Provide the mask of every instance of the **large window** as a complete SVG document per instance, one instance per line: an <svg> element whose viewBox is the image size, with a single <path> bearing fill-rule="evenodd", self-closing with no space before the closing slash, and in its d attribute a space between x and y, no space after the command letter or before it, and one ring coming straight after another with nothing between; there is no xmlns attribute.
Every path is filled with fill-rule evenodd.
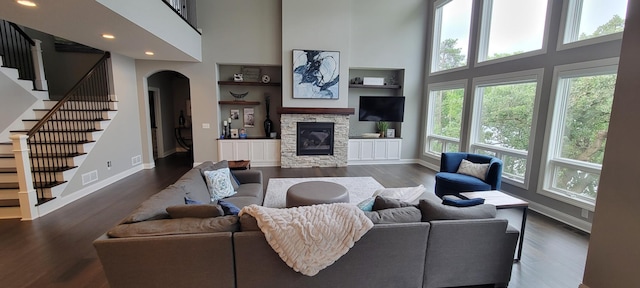
<svg viewBox="0 0 640 288"><path fill-rule="evenodd" d="M485 0L482 15L481 33L480 34L478 54L478 62L486 61L543 49L545 40L545 26L547 22L547 0Z"/></svg>
<svg viewBox="0 0 640 288"><path fill-rule="evenodd" d="M542 69L485 77L474 80L474 110L472 118L471 152L495 156L503 160L503 177L516 185L524 186L528 185L527 178L530 145L533 133L535 105L539 92L538 88L542 78Z"/></svg>
<svg viewBox="0 0 640 288"><path fill-rule="evenodd" d="M431 72L447 70L459 67L467 66L468 61L469 34L471 19L471 14L473 1L465 0L442 0L435 3L434 25L432 47L432 55Z"/></svg>
<svg viewBox="0 0 640 288"><path fill-rule="evenodd" d="M460 151L460 141L461 123L466 82L465 80L445 83L434 84L429 86L429 96L426 141L425 153L431 153L439 156L443 152L456 152Z"/></svg>
<svg viewBox="0 0 640 288"><path fill-rule="evenodd" d="M558 196L593 205L596 198L601 167L607 138L607 134L616 79L617 59L609 59L586 63L567 65L557 67L554 73L554 100L553 117L548 121L552 124L547 139L547 164L546 168L544 190Z"/></svg>
<svg viewBox="0 0 640 288"><path fill-rule="evenodd" d="M570 0L565 7L564 20L564 33L560 33L563 37L561 43L566 44L594 38L598 38L618 33L617 37L621 37L621 33L624 29L624 25L626 13L627 0L609 0L605 1L585 0ZM597 41L587 41L587 43L592 43ZM605 38L604 40L610 40Z"/></svg>

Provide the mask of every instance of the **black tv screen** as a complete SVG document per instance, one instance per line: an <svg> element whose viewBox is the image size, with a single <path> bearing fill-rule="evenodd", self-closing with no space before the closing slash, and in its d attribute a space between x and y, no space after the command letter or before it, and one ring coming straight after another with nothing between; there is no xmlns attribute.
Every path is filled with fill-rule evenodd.
<svg viewBox="0 0 640 288"><path fill-rule="evenodd" d="M399 122L403 122L405 97L401 96L360 96L359 105L359 121L376 121Z"/></svg>

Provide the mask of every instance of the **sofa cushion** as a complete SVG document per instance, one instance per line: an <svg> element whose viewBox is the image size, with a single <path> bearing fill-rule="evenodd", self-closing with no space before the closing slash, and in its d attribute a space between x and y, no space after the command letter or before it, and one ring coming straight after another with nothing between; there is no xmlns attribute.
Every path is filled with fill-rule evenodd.
<svg viewBox="0 0 640 288"><path fill-rule="evenodd" d="M245 213L239 217L240 225L240 230L243 231L261 231L257 223L257 220L253 216L246 213Z"/></svg>
<svg viewBox="0 0 640 288"><path fill-rule="evenodd" d="M373 203L372 211L394 208L408 207L411 206L415 207L414 205L395 199L385 197L377 196L376 196L374 200L374 205Z"/></svg>
<svg viewBox="0 0 640 288"><path fill-rule="evenodd" d="M199 171L204 178L204 172L207 171L211 171L220 169L225 168L229 168L227 160L223 160L216 163L214 163L210 161L206 161L195 167L193 168L195 169ZM229 173L231 184L234 190L238 190L239 183L232 173Z"/></svg>
<svg viewBox="0 0 640 288"><path fill-rule="evenodd" d="M262 205L262 200L257 197L247 196L238 196L234 195L234 196L226 198L224 200L233 204L237 207L241 209L246 206L248 206L252 204L261 205Z"/></svg>
<svg viewBox="0 0 640 288"><path fill-rule="evenodd" d="M481 198L463 199L461 199L452 195L447 195L443 197L442 204L451 206L460 207L467 207L479 205L484 203L485 199Z"/></svg>
<svg viewBox="0 0 640 288"><path fill-rule="evenodd" d="M222 169L208 171L204 171L205 178L207 182L211 196L211 201L215 201L235 194L236 193L232 186L230 178L230 172L229 168L220 168Z"/></svg>
<svg viewBox="0 0 640 288"><path fill-rule="evenodd" d="M444 205L438 201L436 201L429 199L422 199L419 203L419 207L422 214L422 221L443 220L475 219L495 218L496 214L496 207L493 205L485 204L469 207L457 207Z"/></svg>
<svg viewBox="0 0 640 288"><path fill-rule="evenodd" d="M373 207L375 202L376 197L371 197L364 200L357 204L358 208L359 208L363 211L367 212L373 211Z"/></svg>
<svg viewBox="0 0 640 288"><path fill-rule="evenodd" d="M246 183L241 185L240 185L238 189L235 191L238 192L232 196L234 197L238 197L247 196L259 198L262 198L264 193L263 194L262 184L256 183Z"/></svg>
<svg viewBox="0 0 640 288"><path fill-rule="evenodd" d="M190 199L198 201L204 203L211 203L211 197L209 192L208 187L203 176L198 169L191 169L172 185L181 187L187 194Z"/></svg>
<svg viewBox="0 0 640 288"><path fill-rule="evenodd" d="M120 223L132 223L149 220L169 218L169 215L166 210L167 207L185 204L185 200L186 192L180 187L178 187L171 185L144 201L128 216Z"/></svg>
<svg viewBox="0 0 640 288"><path fill-rule="evenodd" d="M460 164L459 169L458 167L457 173L462 174L469 175L475 177L484 181L489 167L489 164L474 163L470 161L463 159Z"/></svg>
<svg viewBox="0 0 640 288"><path fill-rule="evenodd" d="M221 207L223 211L224 215L238 215L238 214L240 211L240 209L232 203L221 199L221 200L218 201L218 203Z"/></svg>
<svg viewBox="0 0 640 288"><path fill-rule="evenodd" d="M223 210L220 205L208 204L200 204L198 205L180 205L167 207L166 210L170 217L174 219L183 218L208 218L221 216L225 214Z"/></svg>
<svg viewBox="0 0 640 288"><path fill-rule="evenodd" d="M238 216L222 216L213 218L192 218L166 219L118 225L107 232L108 236L116 238L152 236L183 234L212 233L219 232L234 232L238 231Z"/></svg>
<svg viewBox="0 0 640 288"><path fill-rule="evenodd" d="M385 209L376 211L364 212L367 217L375 224L407 223L421 222L421 212L418 208L411 206L404 207L387 209Z"/></svg>

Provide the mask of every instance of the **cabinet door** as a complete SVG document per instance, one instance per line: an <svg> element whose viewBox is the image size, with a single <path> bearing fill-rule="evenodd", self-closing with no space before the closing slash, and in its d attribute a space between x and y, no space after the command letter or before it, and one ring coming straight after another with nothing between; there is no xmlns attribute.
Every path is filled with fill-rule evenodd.
<svg viewBox="0 0 640 288"><path fill-rule="evenodd" d="M250 160L251 158L251 148L250 141L242 140L237 140L239 141L235 141L234 145L236 148L235 155L236 159L234 160Z"/></svg>
<svg viewBox="0 0 640 288"><path fill-rule="evenodd" d="M402 144L400 139L394 139L392 140L388 140L387 145L387 159L399 160L401 157L401 148Z"/></svg>
<svg viewBox="0 0 640 288"><path fill-rule="evenodd" d="M218 156L219 160L239 160L235 158L235 154L234 141L225 140L223 141L218 141Z"/></svg>
<svg viewBox="0 0 640 288"><path fill-rule="evenodd" d="M374 140L361 140L360 151L360 160L374 160L375 146Z"/></svg>
<svg viewBox="0 0 640 288"><path fill-rule="evenodd" d="M360 158L360 145L361 141L359 140L354 139L350 139L348 143L348 160L359 160Z"/></svg>
<svg viewBox="0 0 640 288"><path fill-rule="evenodd" d="M382 160L387 159L387 143L389 143L385 140L375 140L374 153L374 159L378 160Z"/></svg>

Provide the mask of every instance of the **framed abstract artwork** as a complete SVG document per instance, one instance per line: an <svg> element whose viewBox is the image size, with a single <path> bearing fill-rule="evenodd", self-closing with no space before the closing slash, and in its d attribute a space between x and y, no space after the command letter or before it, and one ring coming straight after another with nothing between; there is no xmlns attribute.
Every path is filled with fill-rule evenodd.
<svg viewBox="0 0 640 288"><path fill-rule="evenodd" d="M335 51L307 50L293 50L293 98L322 99L339 99L339 85L340 57L339 52Z"/></svg>

